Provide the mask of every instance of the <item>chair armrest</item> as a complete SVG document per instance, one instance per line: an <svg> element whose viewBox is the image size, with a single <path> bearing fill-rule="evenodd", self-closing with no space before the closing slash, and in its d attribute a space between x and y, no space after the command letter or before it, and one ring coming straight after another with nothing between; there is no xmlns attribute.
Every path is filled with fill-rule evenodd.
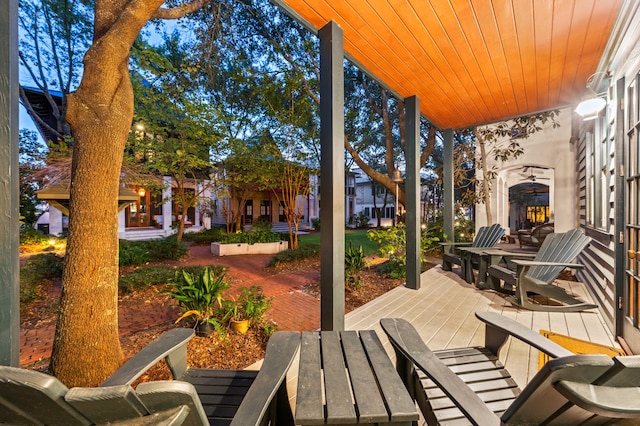
<svg viewBox="0 0 640 426"><path fill-rule="evenodd" d="M234 416L231 425L247 426L252 425L260 425L275 398L277 393L282 393L276 402L282 404L290 404L286 395L286 375L298 351L301 338L299 332L280 331L273 334L269 339L265 353L265 357L259 372ZM276 424L293 424L293 418L289 407L288 413L279 413L285 414L287 418L276 419Z"/></svg>
<svg viewBox="0 0 640 426"><path fill-rule="evenodd" d="M486 324L485 342L485 346L495 354L496 354L509 335L518 339L543 352L553 358L571 355L575 354L561 346L517 322L494 312L476 312L475 316L480 320Z"/></svg>
<svg viewBox="0 0 640 426"><path fill-rule="evenodd" d="M513 259L512 262L517 265L522 266L529 266L527 267L536 266L561 266L570 268L575 269L582 269L586 267L581 264L570 263L560 262L541 262L533 260L534 261L515 259Z"/></svg>
<svg viewBox="0 0 640 426"><path fill-rule="evenodd" d="M402 358L408 360L418 369L428 376L474 424L483 425L500 425L501 421L485 404L476 393L472 390L429 349L411 324L404 319L394 318L383 318L379 321L395 350L397 358Z"/></svg>
<svg viewBox="0 0 640 426"><path fill-rule="evenodd" d="M640 392L637 386L623 387L619 387L603 386L566 380L561 380L554 384L554 388L561 394L571 402L587 411L601 416L613 418L636 418L640 417Z"/></svg>
<svg viewBox="0 0 640 426"><path fill-rule="evenodd" d="M174 377L178 377L182 375L186 369L186 360L187 342L194 336L194 329L178 328L166 332L149 344L124 364L105 381L100 386L130 385L134 381L163 358L165 358Z"/></svg>

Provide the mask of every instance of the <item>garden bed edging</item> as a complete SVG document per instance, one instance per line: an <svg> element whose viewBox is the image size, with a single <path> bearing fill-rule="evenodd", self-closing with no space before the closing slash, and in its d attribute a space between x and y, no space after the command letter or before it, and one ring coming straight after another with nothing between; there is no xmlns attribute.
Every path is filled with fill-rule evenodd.
<svg viewBox="0 0 640 426"><path fill-rule="evenodd" d="M278 242L249 244L247 243L232 243L224 244L217 242L211 243L211 253L216 256L242 255L245 254L274 254L288 249L288 241L280 241Z"/></svg>

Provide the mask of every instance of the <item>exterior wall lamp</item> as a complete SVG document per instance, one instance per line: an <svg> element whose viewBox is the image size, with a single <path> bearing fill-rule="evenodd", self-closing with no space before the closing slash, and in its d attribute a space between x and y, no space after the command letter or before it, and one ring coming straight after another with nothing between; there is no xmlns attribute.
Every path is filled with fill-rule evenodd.
<svg viewBox="0 0 640 426"><path fill-rule="evenodd" d="M599 72L590 76L587 80L586 88L589 90L590 94L581 101L577 106L575 110L576 113L583 117L584 121L592 120L598 117L601 110L606 106L607 102L605 98L600 94L596 93L593 87L597 80L597 88L601 87L603 82L608 81L608 73Z"/></svg>
<svg viewBox="0 0 640 426"><path fill-rule="evenodd" d="M591 97L580 102L577 106L575 110L576 113L583 117L583 120L586 121L595 119L599 114L601 110L605 107L607 102L604 98L595 95L595 97Z"/></svg>

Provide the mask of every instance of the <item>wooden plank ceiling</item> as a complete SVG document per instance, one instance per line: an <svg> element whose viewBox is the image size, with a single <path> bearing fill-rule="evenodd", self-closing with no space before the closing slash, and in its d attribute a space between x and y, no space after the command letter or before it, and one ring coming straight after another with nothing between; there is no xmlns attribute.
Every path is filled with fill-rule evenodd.
<svg viewBox="0 0 640 426"><path fill-rule="evenodd" d="M420 99L422 113L439 127L457 129L540 111L577 104L585 93L587 79L595 72L623 0L276 0L307 26L318 29L333 20L343 29L345 52L366 70L402 97L417 95Z"/></svg>

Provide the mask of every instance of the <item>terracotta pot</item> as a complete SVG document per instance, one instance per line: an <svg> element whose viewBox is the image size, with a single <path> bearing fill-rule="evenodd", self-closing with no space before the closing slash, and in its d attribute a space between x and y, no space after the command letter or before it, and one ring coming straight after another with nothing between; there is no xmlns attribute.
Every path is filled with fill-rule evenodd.
<svg viewBox="0 0 640 426"><path fill-rule="evenodd" d="M242 334L244 334L248 331L249 325L249 320L241 320L239 321L232 319L230 321L230 326L233 331L236 331Z"/></svg>

